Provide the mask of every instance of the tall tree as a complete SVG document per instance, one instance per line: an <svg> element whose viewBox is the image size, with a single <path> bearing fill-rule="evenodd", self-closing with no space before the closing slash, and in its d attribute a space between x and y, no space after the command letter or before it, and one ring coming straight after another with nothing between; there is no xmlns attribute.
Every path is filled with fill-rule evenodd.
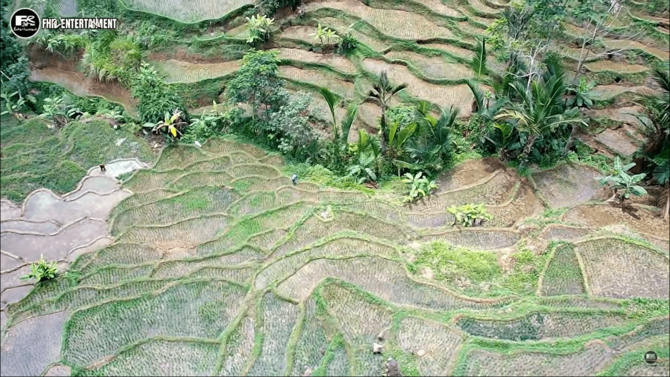
<svg viewBox="0 0 670 377"><path fill-rule="evenodd" d="M513 0L508 7L502 13L502 17L490 25L488 30L491 35L489 41L494 51L503 52L508 62L508 71L520 79L524 80L528 85L541 74L540 67L545 55L554 48L554 40L563 29L566 12L565 1L559 0Z"/></svg>
<svg viewBox="0 0 670 377"><path fill-rule="evenodd" d="M594 55L591 49L601 38L611 32L613 27L620 15L622 10L622 3L618 0L575 0L569 10L570 17L582 28L583 33L579 35L580 43L580 55L577 63L575 76L573 80L579 76L584 65L590 56L598 57L609 54L617 54L621 49L613 50L609 50ZM642 35L636 32L634 28L628 28L633 32L628 32L625 38L631 41L638 39Z"/></svg>
<svg viewBox="0 0 670 377"><path fill-rule="evenodd" d="M286 92L282 90L283 85L281 80L277 76L278 64L277 51L253 51L246 54L243 58L242 65L235 75L235 77L229 81L226 89L228 97L233 103L248 103L252 109L253 116L262 121L267 121L271 113L278 110L280 106L286 103L287 99Z"/></svg>
<svg viewBox="0 0 670 377"><path fill-rule="evenodd" d="M399 92L407 87L407 84L394 85L389 81L387 71L382 71L373 85L373 87L368 94L368 98L372 99L380 104L382 112L380 126L381 124L381 138L380 138L382 153L385 153L387 144L386 135L386 111L390 103L391 98Z"/></svg>

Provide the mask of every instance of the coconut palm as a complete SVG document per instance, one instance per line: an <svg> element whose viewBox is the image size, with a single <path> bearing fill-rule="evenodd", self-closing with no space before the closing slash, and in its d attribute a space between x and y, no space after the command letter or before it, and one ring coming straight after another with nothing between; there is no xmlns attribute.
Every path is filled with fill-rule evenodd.
<svg viewBox="0 0 670 377"><path fill-rule="evenodd" d="M340 100L337 96L328 89L324 87L321 87L320 92L328 104L332 118L334 140L339 140L345 144L348 140L348 135L358 110L358 105L354 103L350 104L347 110L347 113L338 126L338 124L334 108L339 104Z"/></svg>
<svg viewBox="0 0 670 377"><path fill-rule="evenodd" d="M386 149L386 123L385 114L388 107L393 96L407 87L407 84L393 85L389 82L387 71L382 71L373 85L373 87L368 94L368 98L373 100L379 103L381 107L382 113L381 115L382 119L380 123L381 125L381 138L380 138L382 153L385 153Z"/></svg>
<svg viewBox="0 0 670 377"><path fill-rule="evenodd" d="M511 84L512 91L520 97L520 102L509 102L493 119L510 121L521 135L525 135L525 142L522 153L527 158L531 151L536 140L541 137L555 131L562 125L573 124L571 125L581 124L587 127L587 124L577 108L566 109L562 102L562 97L566 91L566 87L563 81L563 74L548 75L532 82L529 87L519 82Z"/></svg>

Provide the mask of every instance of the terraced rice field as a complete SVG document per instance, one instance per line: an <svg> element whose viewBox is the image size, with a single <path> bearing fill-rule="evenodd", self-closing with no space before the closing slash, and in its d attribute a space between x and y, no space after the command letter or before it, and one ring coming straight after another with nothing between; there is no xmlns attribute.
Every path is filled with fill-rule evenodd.
<svg viewBox="0 0 670 377"><path fill-rule="evenodd" d="M293 186L284 159L256 147L227 139L208 140L201 148L177 144L164 149L150 168L138 161L116 161L104 176L89 167L125 156L151 162L148 146L131 144L111 128L54 131L28 123L18 132L3 123L3 198L0 225L2 272L1 305L2 375L382 375L389 356L398 361L402 375L668 375L669 227L651 212L640 206L635 218L606 203L594 169L579 165L563 165L522 177L493 159L466 160L441 176L434 196L406 206L394 195L337 190L301 180ZM386 69L392 82L409 84L392 105L423 99L460 110L460 117L469 117L473 98L464 80L476 80L470 66L475 40L507 5L492 0L400 2L308 1L304 19L291 19L273 38L281 64L279 73L292 90L316 91L322 85L348 100L362 102L370 86L370 76ZM129 8L189 23L224 17L251 3L247 1L176 1L133 0L125 3ZM199 63L176 59L153 61L171 84L196 84L206 80L224 83L239 68L239 60ZM126 90L106 91L77 73L55 73L48 68L32 73L35 80L59 82L81 95L105 95L130 109L135 105ZM350 56L316 52L314 36L318 22L342 34L349 29L363 46ZM455 227L446 207L481 202L494 217L477 228ZM49 283L33 284L19 279L42 253L68 271ZM593 57L585 67L590 71L640 75L649 67ZM611 101L653 90L644 85L597 85L596 101ZM361 107L348 141L356 141L357 129L376 129L380 108L366 101ZM637 50L667 60L667 46L607 40L605 48ZM628 155L636 143L622 144L609 130L595 139ZM656 351L662 359L654 367L639 361L648 348ZM249 32L243 25L225 33L235 44ZM53 162L70 174L57 175L43 168ZM315 97L313 109L327 115L326 103ZM578 49L565 47L564 54L578 59ZM121 184L114 178L140 168ZM381 354L372 353L373 342L384 346ZM584 30L570 25L567 33L580 34ZM489 57L491 69L500 70L500 63ZM84 147L101 141L108 143L97 149ZM71 12L72 4L63 2L62 12ZM50 184L55 192L34 189ZM37 150L50 151L45 158Z"/></svg>
<svg viewBox="0 0 670 377"><path fill-rule="evenodd" d="M283 171L283 159L252 146L225 139L211 139L200 148L179 145L166 148L152 168L139 170L123 184L124 197L101 200L111 204L95 214L84 211L82 190L119 190L107 180L86 179L67 204L33 195L20 212L3 207L2 238L4 259L34 260L40 250L58 244L56 252L70 260L69 271L52 282L7 295L21 286L3 291L3 300L11 300L3 312L2 371L11 375L69 372L85 375L162 374L267 375L302 374L308 369L326 374L380 374L389 355L397 359L404 374L441 375L456 373L505 375L517 369L539 374L593 374L612 368L635 350L613 355L610 349L668 334L667 317L631 316L630 298L645 297L667 303L668 259L658 247L644 246L619 236L589 240L602 229L586 228L576 238L554 226L529 235L518 220L540 216L543 206L526 181L493 160L470 160L441 177L441 188L427 206L407 206L359 192L332 190L305 181L293 186ZM489 258L493 275L483 280L468 274L469 286L445 278L439 264L426 263L421 254L435 242ZM481 228L453 228L444 207L470 202L486 202L494 216L515 221L492 221ZM76 221L62 232L57 226L71 218L108 218L109 234L95 242L83 240ZM551 238L575 243L523 261L521 246ZM554 350L529 351L530 342L575 337L580 341ZM577 207L595 195L585 186L583 195L548 200L548 206ZM542 175L543 185L553 188L568 171ZM513 358L494 351L499 338L509 341ZM93 235L107 232L82 219L81 226ZM3 272L3 286L12 284L18 271ZM510 254L517 266L505 273L499 272ZM513 288L509 279L529 279L530 286ZM652 333L635 335L635 326L652 326ZM373 341L385 346L381 355L371 353ZM495 212L508 206L526 209Z"/></svg>
<svg viewBox="0 0 670 377"><path fill-rule="evenodd" d="M244 6L248 6L254 3L249 0L230 0L226 1L204 0L200 0L185 2L178 0L165 1L151 0L130 0L125 3L130 9L150 13L169 18L185 23L194 23L206 20L218 19Z"/></svg>

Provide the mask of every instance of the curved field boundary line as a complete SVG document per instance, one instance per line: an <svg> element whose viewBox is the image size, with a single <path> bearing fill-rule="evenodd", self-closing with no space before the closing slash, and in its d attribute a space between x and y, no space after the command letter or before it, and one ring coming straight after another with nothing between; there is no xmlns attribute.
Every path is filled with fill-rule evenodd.
<svg viewBox="0 0 670 377"><path fill-rule="evenodd" d="M357 72L353 73L346 72L339 69L331 65L323 63L317 62L311 62L294 59L286 58L280 58L278 65L280 66L284 65L304 69L314 69L316 70L321 69L326 70L332 73L342 77L347 80L354 80L358 76Z"/></svg>
<svg viewBox="0 0 670 377"><path fill-rule="evenodd" d="M494 232L511 233L519 235L523 234L519 230L515 230L511 228L495 227L484 227L486 228L478 227L469 227L467 228L459 228L451 230L441 230L436 232L430 233L424 233L423 236L438 236L447 234L452 233L460 233L464 231L469 232L471 231L476 233L477 232L485 233L490 232Z"/></svg>
<svg viewBox="0 0 670 377"><path fill-rule="evenodd" d="M439 196L456 192L472 189L472 188L486 184L498 175L504 173L507 169L499 169L477 182L457 188L437 193L436 195Z"/></svg>
<svg viewBox="0 0 670 377"><path fill-rule="evenodd" d="M233 18L238 15L242 14L248 9L252 8L255 5L251 4L246 4L241 6L236 9L232 9L225 14L217 18L207 18L195 21L188 22L167 16L145 10L135 9L131 7L124 1L117 1L121 6L127 10L133 12L142 13L162 18L165 18L180 24L185 25L196 25L204 22L213 21L224 21L228 19Z"/></svg>
<svg viewBox="0 0 670 377"><path fill-rule="evenodd" d="M86 244L77 246L68 252L68 256L70 255L76 250L92 246L94 244L99 241L103 239L108 239L113 242L113 238L107 235L106 236L102 236L97 238Z"/></svg>
<svg viewBox="0 0 670 377"><path fill-rule="evenodd" d="M164 198L158 199L129 208L117 213L112 212L111 216L108 220L108 229L113 229L117 217L129 211L137 208L141 208L145 206L157 203L164 200L168 200L187 193L191 190L185 190L183 191L175 192L174 194ZM135 194L131 192L133 194L117 204L117 208L124 201L128 200ZM146 193L154 191L166 190L162 188L154 189L147 191L141 193Z"/></svg>
<svg viewBox="0 0 670 377"><path fill-rule="evenodd" d="M329 235L316 240L308 245L295 249L277 259L266 259L266 263L262 267L259 272L265 269L269 266L284 259L303 253L307 252L315 248L321 247L342 240L356 240L378 245L394 249L400 256L401 252L401 248L398 245L387 240L371 236L367 234L349 230L344 230ZM288 241L293 234L290 234L286 239ZM277 247L281 246L283 242L275 246Z"/></svg>
<svg viewBox="0 0 670 377"><path fill-rule="evenodd" d="M608 235L606 236L600 236L582 240L576 241L573 243L576 245L595 241L608 239L610 240L614 240L626 243L630 245L634 245L645 249L658 255L662 256L670 261L670 257L667 255L660 252L654 248L635 241L614 235Z"/></svg>
<svg viewBox="0 0 670 377"><path fill-rule="evenodd" d="M276 287L294 275L306 265L316 260L344 260L362 258L378 258L387 260L393 262L398 263L403 269L407 278L411 281L421 285L429 286L445 292L459 299L466 301L483 304L492 304L518 301L518 296L513 295L490 299L491 298L480 298L465 296L458 293L446 287L421 279L416 278L410 274L404 262L400 259L387 257L376 254L371 254L361 253L356 255L344 256L337 256L331 255L309 258L308 262L302 265L295 271L284 278L269 285L272 287ZM259 273L273 263L299 253L297 252L282 257L273 262L266 265L259 271ZM392 246L378 241L372 240L373 241L385 246ZM315 290L324 281L323 279L315 286ZM309 247L300 252L308 251L313 247ZM328 278L335 279L327 275L324 279ZM428 311L433 309L424 309ZM352 238L350 237L342 237L345 238ZM371 240L364 240L370 242Z"/></svg>
<svg viewBox="0 0 670 377"><path fill-rule="evenodd" d="M661 241L670 242L670 238L666 239L647 233L636 231L636 232L645 237L647 237ZM600 202L598 203L586 203L574 206L569 209L574 208L588 204L593 205L602 205L604 206L609 204L604 202ZM631 243L631 241L621 238L614 236L605 236L601 237L597 237L593 239L606 238L615 238L619 240ZM569 210L561 216L560 220L563 221L567 214ZM644 247L649 248L648 246L644 245L639 245ZM584 242L588 240L583 240L578 242Z"/></svg>
<svg viewBox="0 0 670 377"><path fill-rule="evenodd" d="M26 266L30 265L30 262L25 262L23 263L18 265L18 266L8 269L0 271L0 274L5 274L13 272L18 270ZM9 254L10 253L5 253L3 250L2 255Z"/></svg>
<svg viewBox="0 0 670 377"><path fill-rule="evenodd" d="M52 220L43 220L21 219L6 219L0 221L0 224L4 223L15 222L21 222L38 224L49 223L57 226L61 226L56 221ZM0 233L11 232L16 232L11 229L7 229L3 230L0 230Z"/></svg>
<svg viewBox="0 0 670 377"><path fill-rule="evenodd" d="M431 84L439 85L444 86L453 86L463 84L468 84L466 83L476 77L466 77L459 79L446 79L434 78L426 75L410 61L405 59L399 58L389 58L385 56L381 56L379 59L384 61L389 64L395 64L402 65L406 66L413 75L419 79Z"/></svg>
<svg viewBox="0 0 670 377"><path fill-rule="evenodd" d="M136 229L157 229L169 227L177 225L188 221L210 217L219 217L234 218L226 213L218 213L214 213L202 214L195 216L189 217L172 223L157 225L152 224L148 225L143 225L137 226L137 225L131 228L126 230L114 238L119 239L129 231Z"/></svg>
<svg viewBox="0 0 670 377"><path fill-rule="evenodd" d="M363 25L370 30L374 32L375 35L370 35L370 33L363 33L372 38L378 39L389 42L404 42L431 43L438 42L449 44L454 43L458 45L464 44L465 42L454 38L444 37L434 37L418 39L406 39L394 37L384 33L364 19L351 13L344 11L340 9L325 6L307 11L306 14L316 19L323 17L331 17L340 18L335 16L335 14L340 14L347 18L356 20L355 24L359 25ZM442 27L456 33L453 34L461 34L461 30L453 30L456 28L452 25L448 25L448 27Z"/></svg>
<svg viewBox="0 0 670 377"><path fill-rule="evenodd" d="M125 191L132 194L132 192L126 189L120 188L106 193L102 193L92 190L87 190L73 199L67 198L74 194L83 187L85 180L93 176L89 175L99 167L91 167L86 174L78 184L75 189L62 195L58 195L51 190L46 188L39 188L30 193L24 200L21 206L21 218L15 219L16 220L22 220L23 215L25 212L25 207L30 197L39 192L48 192L56 199L62 202L66 202L75 201L87 194L93 194L101 196L107 196L119 191ZM107 165L117 162L129 161L133 160L142 165L147 165L134 158L127 158L123 159L119 159L111 161ZM11 202L3 198L3 202ZM134 171L142 170L140 168Z"/></svg>
<svg viewBox="0 0 670 377"><path fill-rule="evenodd" d="M221 345L220 341L216 339L201 338L193 337L179 337L159 335L141 339L125 345L119 348L112 354L104 357L89 364L83 367L85 370L90 371L103 367L111 362L124 353L131 351L147 343L155 341L172 342L195 343L202 344Z"/></svg>
<svg viewBox="0 0 670 377"><path fill-rule="evenodd" d="M86 216L83 217L66 224L62 225L56 232L50 233L44 234L46 233L29 232L14 230L6 230L1 233L7 233L23 235L29 235L46 237L55 236L66 230L70 227L80 222L87 220L97 221L105 224L105 220L100 219Z"/></svg>
<svg viewBox="0 0 670 377"><path fill-rule="evenodd" d="M604 235L592 234L602 232L601 228L568 225L559 223L553 223L546 226L542 231L538 237L547 240L546 235L552 228L557 229L558 228L568 230L585 230L589 233L573 240L563 240L567 242L586 242L593 239L605 238L612 237L616 238L617 234L616 233ZM650 239L653 240L663 242L670 242L670 240L661 238L656 236L652 236L644 233L633 231L636 237L643 241L651 244L645 247L661 248L660 247L651 243ZM625 240L630 243L629 239L624 237L620 240Z"/></svg>
<svg viewBox="0 0 670 377"><path fill-rule="evenodd" d="M451 318L450 324L456 326L459 321L464 318L503 325L510 322L522 320L535 314L602 314L602 315L613 314L625 316L627 312L623 309L595 309L591 308L587 309L578 308L549 308L545 309L534 309L520 313L515 311L510 315L494 316L489 313L479 312L475 311L467 313L460 313ZM557 338L542 338L533 342L553 342ZM602 329L598 328L592 332ZM612 327L619 327L617 326L609 326ZM497 339L495 338L487 338L490 339ZM589 335L587 333L582 335Z"/></svg>
<svg viewBox="0 0 670 377"><path fill-rule="evenodd" d="M25 261L22 257L14 255L14 254L7 252L3 250L0 250L0 254L2 254L18 261Z"/></svg>

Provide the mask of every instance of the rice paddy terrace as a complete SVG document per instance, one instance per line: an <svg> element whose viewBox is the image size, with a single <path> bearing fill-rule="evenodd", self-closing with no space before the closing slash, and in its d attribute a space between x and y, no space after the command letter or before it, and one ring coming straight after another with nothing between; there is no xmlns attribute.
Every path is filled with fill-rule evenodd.
<svg viewBox="0 0 670 377"><path fill-rule="evenodd" d="M638 221L597 200L602 193L588 178L566 186L566 180L598 174L585 167L560 167L523 178L493 160L469 160L442 177L439 191L427 201L411 206L400 206L394 198L324 188L309 182L292 183L283 172L283 159L255 147L225 139L211 139L202 146L168 146L151 169L119 160L103 176L94 168L74 192L60 198L49 192L33 192L20 209L2 202L3 297L2 375L63 375L301 375L309 370L326 375L381 375L388 356L398 360L403 374L533 375L668 374L668 224L641 208ZM40 252L60 262L66 273L36 287L13 287L27 267L21 261L34 260ZM445 207L472 202L485 202L494 219L480 228L456 228ZM479 261L481 266L469 270L458 257L449 262L429 250L442 245L446 251ZM660 363L647 367L641 356L652 348L662 357ZM140 167L121 187L110 177ZM372 354L373 342L383 345L382 354ZM553 215L544 210L562 208Z"/></svg>
<svg viewBox="0 0 670 377"><path fill-rule="evenodd" d="M208 140L201 148L183 145L166 147L150 168L150 147L106 127L67 127L58 134L32 122L7 127L3 121L3 199L10 183L13 202L2 200L1 375L382 375L388 356L398 361L402 375L669 375L669 227L643 202L633 216L605 203L606 195L593 179L601 174L586 165L563 165L524 177L490 159L469 160L441 176L436 194L410 207L391 195L336 190L305 181L292 185L282 158L247 144L225 139ZM322 85L348 100L362 101L374 73L386 68L392 81L409 85L399 98L401 104L424 98L442 107L453 105L468 117L473 97L464 81L476 78L469 65L475 41L506 5L494 0L445 1L327 1L307 2L305 17L280 17L271 48L279 51L280 73L291 89L313 92ZM215 53L243 45L247 31L240 13L252 2L200 0L186 7L181 1L133 0L124 4L133 11L151 13L187 24L214 19L209 35L188 36L169 51L149 51L149 59L165 76L165 80L189 94L193 111L217 98L228 79L238 68L240 55ZM613 62L604 53L589 60L587 77L598 82L594 118L625 126L614 130L596 126L583 140L604 153L630 155L640 144L632 95L655 90L646 77L649 63L668 59L667 30L657 25L654 34L634 43L607 37L604 49L633 51L636 57ZM132 110L134 104L123 88L114 86L114 92L76 72L47 66L33 70L33 80L57 82L78 94L104 96ZM342 34L349 28L362 45L349 57L317 53L313 35L319 23ZM447 206L483 202L494 218L478 228L455 228ZM41 254L58 262L62 272L57 279L36 285L18 279ZM374 103L363 102L351 138L358 128L375 129L380 110ZM58 181L59 193L35 189L58 180L57 174L33 169L44 164L54 164L76 180ZM624 14L624 21L659 22L633 7ZM76 14L76 0L62 0L57 7L63 16ZM568 68L576 66L575 46L566 42L563 51ZM644 363L643 354L654 349L661 359L654 366ZM107 175L89 167L107 160ZM584 31L569 26L566 41ZM383 346L381 354L373 354L373 342ZM316 95L314 107L328 110ZM121 185L117 177L135 170ZM36 151L50 151L43 160ZM491 56L492 69L501 69Z"/></svg>

